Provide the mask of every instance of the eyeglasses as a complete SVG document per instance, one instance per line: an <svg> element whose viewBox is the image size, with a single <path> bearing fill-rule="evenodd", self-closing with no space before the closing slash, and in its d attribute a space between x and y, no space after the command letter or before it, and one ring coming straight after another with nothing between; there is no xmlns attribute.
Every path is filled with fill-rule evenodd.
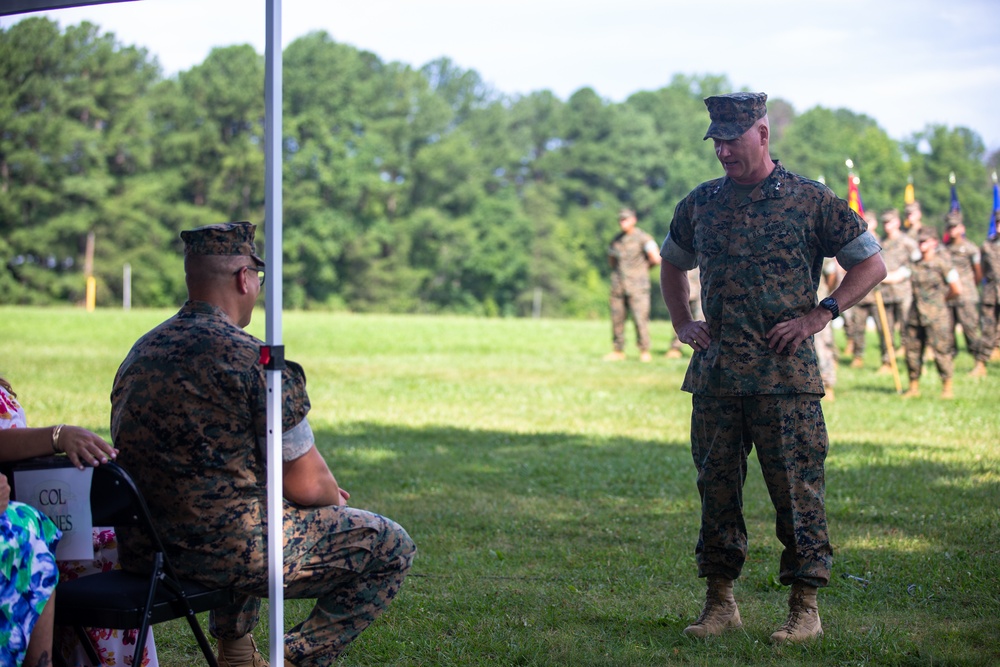
<svg viewBox="0 0 1000 667"><path fill-rule="evenodd" d="M266 276L265 269L257 267L243 266L236 270L233 275L237 275L244 270L253 271L257 272L259 281L259 285L262 287L264 285Z"/></svg>

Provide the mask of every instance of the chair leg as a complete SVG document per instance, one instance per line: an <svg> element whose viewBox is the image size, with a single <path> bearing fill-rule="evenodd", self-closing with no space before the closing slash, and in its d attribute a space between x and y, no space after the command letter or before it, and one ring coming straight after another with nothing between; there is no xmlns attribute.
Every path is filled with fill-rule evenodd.
<svg viewBox="0 0 1000 667"><path fill-rule="evenodd" d="M82 626L76 625L74 628L75 634L82 645L86 654L91 664L101 667L105 667L98 655L91 639Z"/></svg>
<svg viewBox="0 0 1000 667"><path fill-rule="evenodd" d="M154 557L153 570L145 607L141 624L137 630L136 645L133 655L133 664L140 666L150 623L151 612L156 592L163 575L163 554L160 552L156 552Z"/></svg>
<svg viewBox="0 0 1000 667"><path fill-rule="evenodd" d="M212 647L205 636L195 614L192 612L185 617L188 623L191 628L192 632L195 636L206 660L210 667L219 667L215 653Z"/></svg>

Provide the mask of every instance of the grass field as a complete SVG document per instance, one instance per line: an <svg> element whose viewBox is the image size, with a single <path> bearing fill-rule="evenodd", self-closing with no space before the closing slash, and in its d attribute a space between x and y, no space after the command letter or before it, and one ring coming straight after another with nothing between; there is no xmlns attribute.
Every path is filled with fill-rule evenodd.
<svg viewBox="0 0 1000 667"><path fill-rule="evenodd" d="M786 591L776 583L779 546L773 534L773 513L754 457L744 497L752 551L736 590L745 629L705 642L687 640L680 632L700 610L704 586L696 577L693 553L699 512L688 440L689 396L678 390L687 362L662 358L673 333L666 322L653 322L654 363L639 364L632 346L629 361L611 365L600 360L610 346L609 322L512 320L285 313L284 338L288 357L305 365L313 407L310 418L322 451L355 505L386 514L406 526L420 548L412 573L394 604L345 654L338 665L511 665L995 665L1000 656L1000 364L990 364L990 377L977 381L966 376L973 363L965 352L956 360L955 401L940 401L937 371L928 366L919 400L896 396L891 376L875 375L879 355L873 336L865 371L840 366L836 402L824 404L832 443L828 464L828 511L835 554L834 578L819 598L826 637L813 645L773 648L766 639L784 619ZM108 435L110 389L116 367L137 337L172 313L168 311L97 311L0 307L0 335L7 346L0 372L13 382L35 426L71 421ZM155 627L161 666L197 665L197 647L182 623ZM289 626L301 619L310 603L287 601L285 618ZM250 330L262 337L265 314L260 310ZM258 639L267 644L267 627L258 628Z"/></svg>

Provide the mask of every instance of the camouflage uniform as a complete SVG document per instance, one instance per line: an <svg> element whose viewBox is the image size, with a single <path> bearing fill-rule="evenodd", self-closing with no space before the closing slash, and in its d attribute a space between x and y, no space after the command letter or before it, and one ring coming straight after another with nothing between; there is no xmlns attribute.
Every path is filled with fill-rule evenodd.
<svg viewBox="0 0 1000 667"><path fill-rule="evenodd" d="M1000 321L1000 235L996 235L984 242L981 249L983 275L984 279L982 297L982 330L981 349L987 355L993 351L1000 342L1000 330L998 330L998 321Z"/></svg>
<svg viewBox="0 0 1000 667"><path fill-rule="evenodd" d="M655 242L649 234L637 227L630 233L620 233L614 237L609 247L608 253L612 266L610 301L613 335L613 347L616 352L623 352L625 345L625 324L629 310L631 310L637 335L637 344L640 351L649 351L651 344L649 333L650 305L650 265L646 249L648 244L655 246Z"/></svg>
<svg viewBox="0 0 1000 667"><path fill-rule="evenodd" d="M984 349L980 339L979 306L979 294L975 276L974 266L981 263L979 248L965 237L951 239L944 247L950 257L952 265L958 273L961 287L961 294L957 299L949 300L954 325L961 324L968 351L977 361L988 361L991 349ZM953 335L953 357L957 352L957 341Z"/></svg>
<svg viewBox="0 0 1000 667"><path fill-rule="evenodd" d="M847 270L880 250L877 242L854 212L826 187L789 172L778 162L772 172L745 198L738 200L728 176L701 184L678 204L660 256L682 270L701 268L702 302L711 339L710 347L693 355L681 389L693 393L691 440L702 504L701 528L696 553L700 577L718 575L731 580L739 575L747 554L747 535L742 513L742 488L748 454L754 444L777 515L777 534L784 547L779 578L785 585L797 580L812 586L827 585L832 559L824 508L824 463L827 450L827 436L820 401L823 391L812 340L807 338L793 356L769 350L766 334L776 323L806 315L817 306L816 296L824 257L836 256Z"/></svg>
<svg viewBox="0 0 1000 667"><path fill-rule="evenodd" d="M261 342L233 323L221 309L207 302L188 301L177 314L139 339L118 369L112 393L111 435L120 452L118 461L133 474L143 492L174 567L184 576L212 585L233 585L242 596L232 607L213 611L209 625L214 637L230 640L242 637L257 624L260 599L268 594L266 462L266 373L259 360ZM414 557L415 547L403 528L380 515L344 506L301 507L284 500L284 594L290 598L319 598L308 619L285 634L286 651L298 667L327 665L384 610L396 594ZM310 407L302 368L290 361L282 376L283 459L294 460L313 447L313 437L306 416ZM122 529L119 556L125 570L147 571L151 547L132 531Z"/></svg>
<svg viewBox="0 0 1000 667"><path fill-rule="evenodd" d="M917 261L912 266L911 281L913 300L908 316L904 340L908 370L910 380L918 380L922 372L922 365L925 348L929 345L934 352L934 360L942 380L950 379L953 375L954 324L946 299L949 290L948 283L959 279L946 253L937 252L931 259Z"/></svg>
<svg viewBox="0 0 1000 667"><path fill-rule="evenodd" d="M891 284L883 284L879 287L885 308L888 327L889 331L894 333L898 324L902 336L902 331L905 326L906 318L912 299L912 289L909 277L897 283ZM886 238L881 242L883 249L883 257L888 273L895 271L902 267L909 267L920 255L919 245L913 238L905 234L901 233L893 239ZM883 361L888 362L887 358L883 355Z"/></svg>

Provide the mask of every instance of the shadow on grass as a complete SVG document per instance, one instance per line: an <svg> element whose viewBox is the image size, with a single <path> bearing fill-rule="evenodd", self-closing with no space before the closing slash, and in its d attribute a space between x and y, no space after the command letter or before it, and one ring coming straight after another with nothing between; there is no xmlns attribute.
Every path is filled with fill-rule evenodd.
<svg viewBox="0 0 1000 667"><path fill-rule="evenodd" d="M774 584L780 547L773 535L773 511L753 456L744 501L752 548L741 584L745 631L721 644L692 644L679 633L700 608L704 585L696 579L693 552L698 528L699 506L688 444L562 433L519 433L452 428L445 426L410 428L371 423L354 423L316 434L322 451L358 505L392 516L409 529L420 549L408 589L388 616L384 633L374 633L357 664L589 664L657 664L686 655L688 661L730 665L756 653L782 618L786 591ZM866 660L878 655L903 664L920 655L985 665L996 650L994 576L999 570L995 501L1000 492L996 476L978 475L968 465L929 460L941 454L920 446L838 445L828 470L828 512L836 551L834 577L824 596L824 617L837 644L795 653L794 663L817 651L819 661ZM400 662L390 658L414 641L413 654ZM764 663L785 664L771 652L758 656Z"/></svg>
<svg viewBox="0 0 1000 667"><path fill-rule="evenodd" d="M774 584L780 547L773 535L773 511L753 456L744 501L752 548L737 590L745 628L707 642L688 641L680 632L699 612L705 589L695 574L693 551L700 514L688 444L560 433L518 433L434 426L411 428L360 422L317 432L319 446L355 504L393 517L408 529L420 548L410 577L391 609L350 648L338 665L512 665L637 666L673 664L725 665L876 664L995 664L999 657L995 574L999 569L995 526L997 481L986 461L980 469L948 461L946 448L861 443L836 446L828 466L828 510L836 554L833 581L820 597L826 639L815 645L774 649L766 639L784 619L786 589ZM304 618L312 602L288 601L285 619L289 625Z"/></svg>

